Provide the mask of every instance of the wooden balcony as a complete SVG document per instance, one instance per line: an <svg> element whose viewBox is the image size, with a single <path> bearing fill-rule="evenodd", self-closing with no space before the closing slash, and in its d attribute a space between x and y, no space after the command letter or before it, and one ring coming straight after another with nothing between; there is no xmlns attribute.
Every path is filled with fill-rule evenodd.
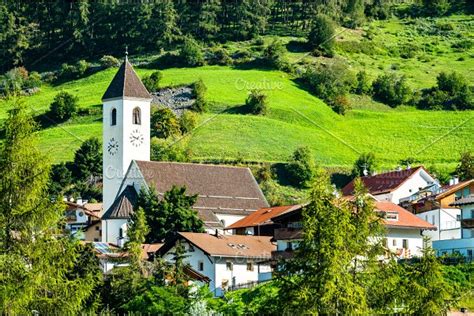
<svg viewBox="0 0 474 316"><path fill-rule="evenodd" d="M291 250L286 250L284 251L272 251L272 260L278 261L283 260L290 259L294 256L294 252Z"/></svg>
<svg viewBox="0 0 474 316"><path fill-rule="evenodd" d="M301 239L302 237L302 229L300 228L279 228L274 230L274 238L277 240L288 240Z"/></svg>
<svg viewBox="0 0 474 316"><path fill-rule="evenodd" d="M469 218L471 219L462 219L461 222L461 227L464 228L474 228L474 218Z"/></svg>

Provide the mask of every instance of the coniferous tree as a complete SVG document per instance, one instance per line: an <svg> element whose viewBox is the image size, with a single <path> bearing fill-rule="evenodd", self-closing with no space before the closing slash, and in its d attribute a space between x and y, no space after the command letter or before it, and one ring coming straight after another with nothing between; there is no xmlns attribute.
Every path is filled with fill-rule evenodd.
<svg viewBox="0 0 474 316"><path fill-rule="evenodd" d="M146 236L149 232L149 228L147 224L144 210L142 208L138 208L134 213L130 219L129 222L127 233L129 240L126 245L126 249L128 250L131 267L135 269L140 269L141 265L141 259L142 250L141 245L145 243Z"/></svg>
<svg viewBox="0 0 474 316"><path fill-rule="evenodd" d="M83 142L80 147L76 152L74 158L74 168L73 173L78 180L86 180L99 177L102 175L102 147L98 139L98 138L93 137Z"/></svg>
<svg viewBox="0 0 474 316"><path fill-rule="evenodd" d="M197 199L197 195L186 195L186 187L179 187L173 186L170 190L165 193L161 200L154 190L141 190L139 197L138 206L144 209L150 231L146 238L147 242L160 242L175 236L177 232L204 232L203 223L196 211L192 209Z"/></svg>
<svg viewBox="0 0 474 316"><path fill-rule="evenodd" d="M311 192L310 203L302 210L303 220L303 239L295 252L295 257L286 263L283 272L289 276L283 277L280 292L283 296L282 300L291 311L320 314L360 314L366 312L367 308L363 288L354 279L350 272L354 251L350 248L351 244L350 239L355 232L351 219L352 208L335 197L327 175L322 172L318 172Z"/></svg>
<svg viewBox="0 0 474 316"><path fill-rule="evenodd" d="M35 134L35 124L25 105L14 99L12 108L4 125L5 138L0 148L0 166L3 170L0 176L0 272L2 278L1 303L3 312L7 314L30 314L33 309L42 314L76 314L82 309L85 302L91 295L98 281L94 270L80 272L76 263L81 260L80 245L61 234L59 222L65 207L59 202L51 202L47 193L50 169L46 158L39 151Z"/></svg>

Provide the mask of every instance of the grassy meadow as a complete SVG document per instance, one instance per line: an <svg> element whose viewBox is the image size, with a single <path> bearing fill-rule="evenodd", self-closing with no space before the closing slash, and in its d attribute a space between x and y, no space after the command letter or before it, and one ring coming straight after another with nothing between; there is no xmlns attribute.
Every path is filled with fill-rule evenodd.
<svg viewBox="0 0 474 316"><path fill-rule="evenodd" d="M461 151L473 150L474 120L474 111L455 112L451 111L421 111L412 107L404 106L394 109L374 101L368 97L352 96L353 109L344 116L337 115L323 102L301 87L286 73L272 70L242 69L225 66L206 66L195 68L173 68L163 70L163 85L173 85L189 83L201 78L208 87L207 97L210 104L210 112L201 115L199 126L181 141L190 148L194 160L223 159L242 159L252 161L286 161L296 146L306 145L311 148L318 162L326 166L350 166L361 153L371 151L375 153L382 167L394 168L400 159L414 157L427 166L435 164L451 167L455 165ZM380 73L395 70L406 75L411 86L416 89L433 86L438 72L455 70L460 72L473 83L474 50L460 52L452 48L453 43L460 41L459 36L473 37L473 19L465 16L457 16L449 19L425 20L418 21L396 20L373 22L370 29L374 52L353 51L354 43L363 43L366 30L351 31L343 30L338 37L337 58L345 59L354 72L364 68L373 79ZM78 96L80 108L90 110L66 123L51 126L39 131L41 146L51 157L54 162L72 159L74 152L86 138L93 136L101 137L101 98L117 69L108 69L81 79L57 85L44 84L39 93L24 99L27 105L38 115L46 111L57 92L64 90ZM251 89L263 89L268 96L269 108L267 116L256 116L241 114L239 107L243 105L248 94ZM413 45L420 46L415 55L409 58L395 57L394 49L408 44L408 38L414 38ZM433 23L437 25L451 23L457 35L433 34L430 27ZM290 50L287 57L293 62L318 60L304 53ZM6 117L8 105L0 102L0 121ZM140 76L151 73L152 69L135 68ZM285 42L297 41L302 39L284 37Z"/></svg>

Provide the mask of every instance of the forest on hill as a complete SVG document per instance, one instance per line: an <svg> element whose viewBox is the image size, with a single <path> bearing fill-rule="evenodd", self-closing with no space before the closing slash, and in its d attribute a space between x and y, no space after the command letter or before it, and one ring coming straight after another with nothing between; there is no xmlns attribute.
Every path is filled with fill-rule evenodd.
<svg viewBox="0 0 474 316"><path fill-rule="evenodd" d="M426 0L417 2L398 0L352 0L348 1L330 0L291 1L281 0L217 0L181 1L166 0L148 1L42 1L38 2L7 0L0 3L0 69L3 73L14 66L24 65L28 68L39 68L52 62L69 62L83 58L99 57L103 55L122 55L125 44L132 48L132 53L139 54L173 48L187 36L191 36L203 42L223 42L231 40L247 40L267 33L293 36L307 33L311 28L313 16L322 13L341 25L352 28L361 26L366 20L387 19L393 14L401 16L440 16L457 12L472 13L472 4L468 1Z"/></svg>

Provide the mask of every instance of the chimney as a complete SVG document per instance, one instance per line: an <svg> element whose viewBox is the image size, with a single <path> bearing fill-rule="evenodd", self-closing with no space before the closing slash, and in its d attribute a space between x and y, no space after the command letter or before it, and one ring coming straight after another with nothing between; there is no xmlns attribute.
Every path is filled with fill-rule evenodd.
<svg viewBox="0 0 474 316"><path fill-rule="evenodd" d="M454 178L452 178L449 180L449 184L450 186L454 184Z"/></svg>
<svg viewBox="0 0 474 316"><path fill-rule="evenodd" d="M459 179L456 175L453 179L453 181L454 183L453 182L454 185L459 183Z"/></svg>

